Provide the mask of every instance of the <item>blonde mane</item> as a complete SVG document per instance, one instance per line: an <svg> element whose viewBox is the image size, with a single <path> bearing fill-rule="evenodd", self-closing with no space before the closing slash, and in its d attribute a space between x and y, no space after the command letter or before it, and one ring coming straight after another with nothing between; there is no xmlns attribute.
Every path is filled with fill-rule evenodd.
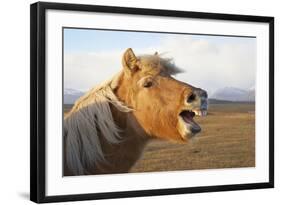
<svg viewBox="0 0 281 205"><path fill-rule="evenodd" d="M110 104L114 105L120 112L130 112L132 110L118 100L113 91L118 84L120 73L111 79L92 89L79 99L75 104L70 112L66 116L64 122L65 157L68 168L72 171L74 175L80 175L85 174L86 168L96 164L100 161L106 161L101 146L100 136L104 137L108 143L116 143L120 142L121 138L119 134L120 130L116 125L113 118L110 107Z"/></svg>

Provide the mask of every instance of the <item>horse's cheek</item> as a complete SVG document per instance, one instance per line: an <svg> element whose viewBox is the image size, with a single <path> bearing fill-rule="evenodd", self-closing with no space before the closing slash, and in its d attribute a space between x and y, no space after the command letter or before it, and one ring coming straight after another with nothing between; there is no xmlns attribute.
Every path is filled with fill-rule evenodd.
<svg viewBox="0 0 281 205"><path fill-rule="evenodd" d="M175 128L177 124L177 112L175 104L172 100L167 100L167 91L164 96L160 91L156 89L144 90L137 93L135 100L136 109L135 116L140 124L143 128L149 135L156 136L159 138L177 138L178 132ZM175 99L175 97L172 98Z"/></svg>

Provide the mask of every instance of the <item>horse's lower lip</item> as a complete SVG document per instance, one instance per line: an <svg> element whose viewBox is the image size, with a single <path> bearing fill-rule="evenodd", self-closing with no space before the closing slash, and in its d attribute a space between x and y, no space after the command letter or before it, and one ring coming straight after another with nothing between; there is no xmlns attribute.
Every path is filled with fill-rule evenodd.
<svg viewBox="0 0 281 205"><path fill-rule="evenodd" d="M196 134L200 132L201 131L201 127L196 123L194 121L194 123L191 127L191 132L194 134Z"/></svg>

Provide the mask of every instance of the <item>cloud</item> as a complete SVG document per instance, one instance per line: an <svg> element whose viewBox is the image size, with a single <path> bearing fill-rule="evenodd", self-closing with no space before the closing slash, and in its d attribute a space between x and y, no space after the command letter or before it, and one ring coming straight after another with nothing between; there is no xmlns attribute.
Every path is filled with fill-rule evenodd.
<svg viewBox="0 0 281 205"><path fill-rule="evenodd" d="M174 58L176 64L185 70L185 73L179 74L177 78L193 85L204 88L210 92L214 92L216 89L229 86L247 89L255 84L256 53L255 41L228 41L214 42L206 40L195 40L191 38L182 37L184 38L172 38L165 40L159 50L168 51L168 55Z"/></svg>
<svg viewBox="0 0 281 205"><path fill-rule="evenodd" d="M65 54L64 63L64 88L71 88L79 90L85 91L94 86L110 78L122 68L121 63L122 51L116 51L112 52L103 53L105 52L93 53L81 53Z"/></svg>
<svg viewBox="0 0 281 205"><path fill-rule="evenodd" d="M220 88L230 86L245 89L252 87L255 83L256 55L256 42L254 38L249 40L241 39L228 40L223 37L218 37L214 40L207 38L194 38L187 36L179 36L173 37L163 38L160 44L143 49L135 48L132 44L132 47L136 54L151 54L157 51L164 54L165 57L172 57L176 65L186 71L176 76L177 79L204 89L211 93ZM65 70L64 75L65 87L83 90L86 90L95 85L111 77L121 69L121 59L124 51L118 49L113 51L103 52L71 54L65 54Z"/></svg>

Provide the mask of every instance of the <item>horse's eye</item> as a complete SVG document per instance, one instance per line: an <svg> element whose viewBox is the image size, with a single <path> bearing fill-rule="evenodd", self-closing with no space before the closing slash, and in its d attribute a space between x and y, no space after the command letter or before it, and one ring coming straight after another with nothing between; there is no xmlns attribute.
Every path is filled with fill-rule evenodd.
<svg viewBox="0 0 281 205"><path fill-rule="evenodd" d="M148 88L152 86L153 84L153 82L151 81L146 81L143 85L143 87Z"/></svg>

